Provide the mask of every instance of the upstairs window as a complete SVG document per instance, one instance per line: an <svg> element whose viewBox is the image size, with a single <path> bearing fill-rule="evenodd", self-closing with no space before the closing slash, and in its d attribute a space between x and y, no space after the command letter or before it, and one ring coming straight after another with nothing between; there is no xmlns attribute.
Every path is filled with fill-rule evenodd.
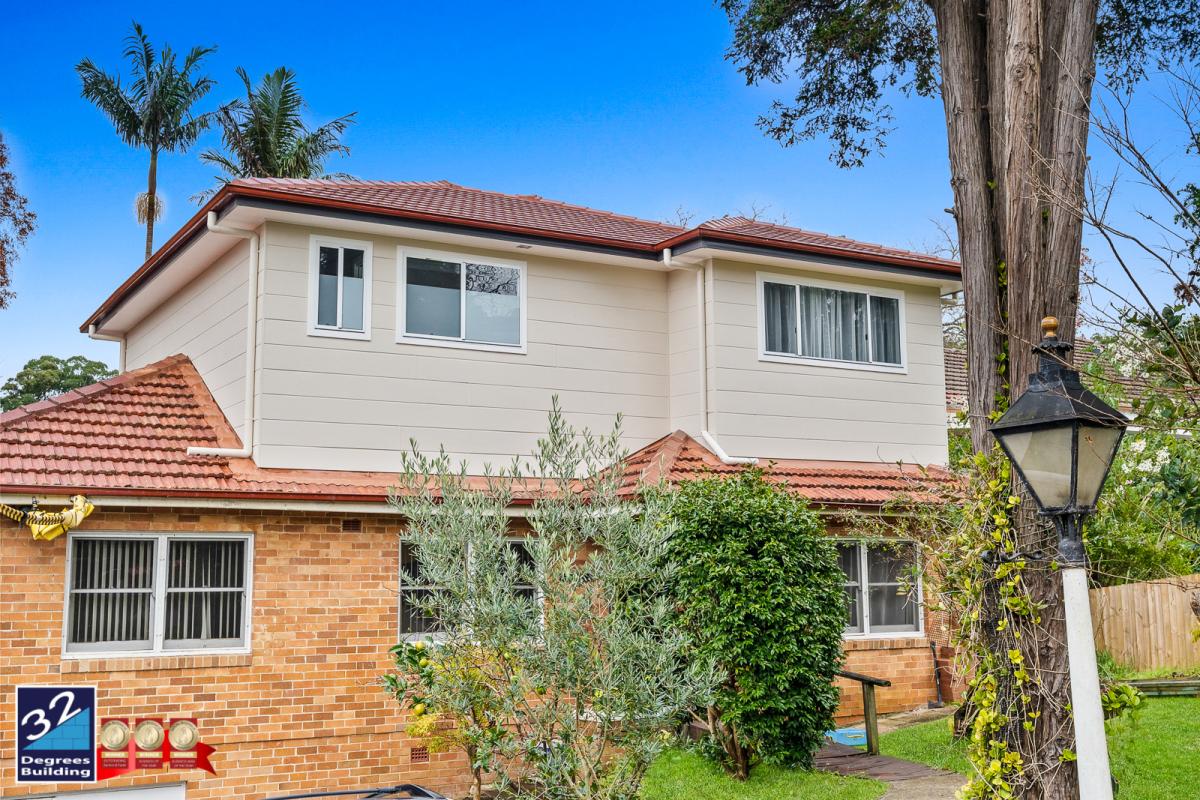
<svg viewBox="0 0 1200 800"><path fill-rule="evenodd" d="M310 330L312 334L364 339L369 338L371 297L371 246L369 242L313 237L310 291Z"/></svg>
<svg viewBox="0 0 1200 800"><path fill-rule="evenodd" d="M846 576L845 582L848 610L846 633L852 635L911 633L920 632L920 588L912 585L912 570L915 564L916 548L910 543L895 543L877 544L842 542L837 545L839 554L839 564Z"/></svg>
<svg viewBox="0 0 1200 800"><path fill-rule="evenodd" d="M868 291L809 284L772 276L760 279L762 318L762 355L771 359L790 359L847 364L873 365L888 368L901 368L903 364L903 335L902 294L877 290Z"/></svg>
<svg viewBox="0 0 1200 800"><path fill-rule="evenodd" d="M404 275L398 298L399 316L398 341L489 349L518 350L524 347L525 310L524 264L437 253L418 253L410 251L399 255Z"/></svg>
<svg viewBox="0 0 1200 800"><path fill-rule="evenodd" d="M248 644L250 551L248 536L231 536L198 538L166 535L113 537L77 536L70 538L65 646L68 653L151 653L242 649Z"/></svg>

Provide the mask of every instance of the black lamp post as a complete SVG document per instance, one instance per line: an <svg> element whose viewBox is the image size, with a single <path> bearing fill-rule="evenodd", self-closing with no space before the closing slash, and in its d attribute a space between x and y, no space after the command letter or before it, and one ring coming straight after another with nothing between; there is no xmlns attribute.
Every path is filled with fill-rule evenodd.
<svg viewBox="0 0 1200 800"><path fill-rule="evenodd" d="M1126 418L1080 384L1079 372L1064 366L1071 346L1058 340L1058 320L1049 316L1042 321L1044 339L1034 350L1040 357L1039 371L1030 376L1028 388L990 429L1033 496L1041 515L1052 517L1058 530L1060 557L1065 564L1085 565L1086 559L1081 537L1082 520L1095 510L1097 499L1126 428Z"/></svg>
<svg viewBox="0 0 1200 800"><path fill-rule="evenodd" d="M1064 612L1076 740L1077 764L1081 800L1109 800L1113 797L1089 599L1086 555L1082 541L1082 521L1093 511L1127 425L1126 418L1081 385L1078 372L1065 366L1071 346L1058 340L1058 320L1047 316L1042 322L1044 338L1034 350L1039 356L1039 372L1030 376L1028 388L990 429L1034 498L1040 514L1055 520L1062 571Z"/></svg>

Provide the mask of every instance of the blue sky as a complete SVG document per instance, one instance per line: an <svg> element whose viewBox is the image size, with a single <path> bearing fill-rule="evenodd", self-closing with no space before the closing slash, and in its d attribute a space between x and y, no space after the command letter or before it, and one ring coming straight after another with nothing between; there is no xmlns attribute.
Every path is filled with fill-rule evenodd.
<svg viewBox="0 0 1200 800"><path fill-rule="evenodd" d="M87 340L77 325L142 262L143 232L134 219L133 200L145 188L146 154L124 146L98 111L81 99L73 64L86 55L106 69L124 71L121 41L136 18L158 46L218 45L207 71L220 82L203 109L237 96L236 66L244 66L254 78L282 64L295 69L316 123L355 110L359 120L345 139L353 154L329 167L372 179L448 179L465 185L548 197L656 219L673 219L679 207L701 219L758 208L801 227L904 247L927 248L941 241L933 220L950 222L943 210L951 203L941 105L931 100L901 101L887 151L858 170L843 171L830 164L825 140L784 149L757 130L754 120L781 91L778 87L748 87L723 55L731 34L724 16L706 0L651 3L342 3L260 2L206 14L196 5L108 3L24 3L6 11L7 43L0 60L0 127L12 151L19 184L39 216L39 227L14 272L15 303L0 313L0 378L12 374L31 356L84 354L116 364L116 345ZM212 184L212 173L196 156L217 137L210 132L193 151L160 160L159 184L168 208L155 242L163 242L197 209L188 197ZM1170 110L1150 101L1139 104L1139 116L1170 145ZM1102 253L1093 249L1102 273L1112 273ZM1107 156L1092 150L1101 168Z"/></svg>

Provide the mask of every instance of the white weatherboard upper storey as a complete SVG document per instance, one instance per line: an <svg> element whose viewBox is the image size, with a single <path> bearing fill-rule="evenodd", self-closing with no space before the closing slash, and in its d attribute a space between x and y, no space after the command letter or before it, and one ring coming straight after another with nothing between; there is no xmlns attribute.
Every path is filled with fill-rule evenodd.
<svg viewBox="0 0 1200 800"><path fill-rule="evenodd" d="M551 396L557 394L573 423L607 432L617 412L624 413L625 446L636 449L678 428L700 435L696 272L635 268L527 251L446 245L433 241L270 221L263 225L256 389L258 401L257 463L265 467L395 471L412 438L430 452L442 446L476 470L530 453L544 431ZM709 428L727 452L764 458L801 458L846 461L945 463L947 447L938 285L888 277L860 277L801 262L803 269L719 259L712 261L705 291ZM764 272L866 288L903 297L904 368L883 370L831 364L783 363L761 359L757 275ZM489 347L454 341L452 348L398 340L399 252L443 252L522 267L522 347ZM177 352L189 354L231 422L240 426L245 314L245 245L231 243L231 249L172 299L128 332L128 369ZM310 335L310 261L313 236L368 242L371 250L370 331L361 340Z"/></svg>

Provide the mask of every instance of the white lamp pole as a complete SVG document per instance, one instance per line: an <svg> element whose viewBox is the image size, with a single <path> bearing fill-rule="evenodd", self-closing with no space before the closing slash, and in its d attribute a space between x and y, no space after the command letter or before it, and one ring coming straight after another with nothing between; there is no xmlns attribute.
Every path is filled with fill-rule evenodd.
<svg viewBox="0 0 1200 800"><path fill-rule="evenodd" d="M1124 416L1082 386L1077 371L1065 367L1071 347L1057 339L1058 320L1048 316L1042 323L1044 337L1034 351L1040 355L1038 372L1030 376L1029 387L990 428L1035 500L1041 515L1053 518L1058 534L1059 561L1063 564L1062 577L1072 708L1076 738L1076 762L1081 800L1112 800L1113 796L1089 598L1087 559L1082 540L1082 520L1093 511L1127 424Z"/></svg>

